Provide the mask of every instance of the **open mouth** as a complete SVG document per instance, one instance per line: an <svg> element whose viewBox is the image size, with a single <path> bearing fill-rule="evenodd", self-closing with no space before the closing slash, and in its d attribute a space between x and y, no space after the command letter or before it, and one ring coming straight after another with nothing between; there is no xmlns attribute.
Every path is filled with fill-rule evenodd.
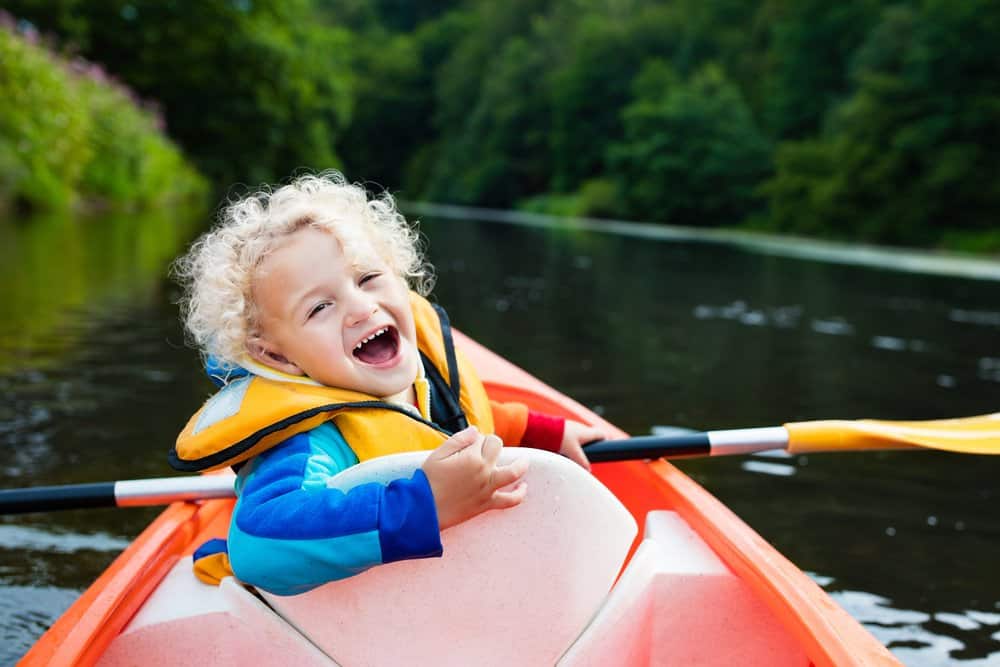
<svg viewBox="0 0 1000 667"><path fill-rule="evenodd" d="M399 349L399 332L394 326L387 326L379 329L358 343L353 350L353 356L364 363L374 365L383 364L395 358Z"/></svg>

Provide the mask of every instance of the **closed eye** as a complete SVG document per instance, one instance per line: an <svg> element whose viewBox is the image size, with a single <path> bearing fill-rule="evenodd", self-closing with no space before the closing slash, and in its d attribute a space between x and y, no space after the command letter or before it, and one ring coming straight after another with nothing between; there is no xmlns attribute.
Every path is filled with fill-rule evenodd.
<svg viewBox="0 0 1000 667"><path fill-rule="evenodd" d="M382 275L380 272L373 272L371 273L367 273L362 276L359 281L359 285L363 285L376 278Z"/></svg>
<svg viewBox="0 0 1000 667"><path fill-rule="evenodd" d="M326 308L333 304L330 302L320 302L313 307L309 312L307 316L307 320L311 318Z"/></svg>

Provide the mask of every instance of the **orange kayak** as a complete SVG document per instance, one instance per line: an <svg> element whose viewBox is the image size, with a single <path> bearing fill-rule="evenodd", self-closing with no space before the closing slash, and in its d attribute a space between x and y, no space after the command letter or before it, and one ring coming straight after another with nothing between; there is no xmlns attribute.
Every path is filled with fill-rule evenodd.
<svg viewBox="0 0 1000 667"><path fill-rule="evenodd" d="M398 610L395 600L389 607L396 617L369 638L364 622L373 590L407 594L418 585L378 583L357 593L341 589L333 605L350 611L348 620L360 622L363 630L341 628L344 639L316 636L317 628L341 624L324 618L322 601L294 609L295 598L260 597L228 579L220 587L200 587L190 572L190 554L208 539L226 536L233 500L173 503L131 544L34 645L19 665L232 664L252 659L255 665L397 664L374 649L416 627L417 636L431 634L439 654L432 660L414 657L409 664L466 664L477 649L476 628L485 626L483 641L502 640L487 652L514 651L499 664L620 665L900 665L891 653L808 577L703 488L665 460L594 464L592 481L567 486L567 472L537 452L540 481L547 465L554 464L549 482L528 482L537 495L549 495L545 519L567 529L559 560L550 571L536 571L547 556L536 556L538 526L507 552L512 575L500 573L501 591L480 586L485 621L451 603L462 591L431 582L436 597L418 591L419 608ZM569 417L625 435L592 412L459 333L456 341L479 371L491 399L521 401L536 410ZM399 582L417 581L430 560L400 563ZM431 606L446 608L445 626L432 634L418 628L421 620L432 619ZM369 642L370 653L338 653L338 641ZM594 508L567 497L589 483L601 488L581 491ZM473 566L499 549L489 544L485 554L468 549ZM405 640L402 655L425 655L414 640ZM550 620L525 622L538 607ZM493 514L516 521L513 510ZM352 578L364 586L367 573ZM572 579L588 579L579 589ZM586 540L600 546L591 553ZM570 517L574 508L584 519Z"/></svg>

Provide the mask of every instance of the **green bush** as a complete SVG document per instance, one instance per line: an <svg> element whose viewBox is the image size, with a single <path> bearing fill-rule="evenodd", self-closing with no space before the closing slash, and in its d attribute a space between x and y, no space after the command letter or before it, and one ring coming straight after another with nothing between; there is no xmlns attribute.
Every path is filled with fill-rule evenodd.
<svg viewBox="0 0 1000 667"><path fill-rule="evenodd" d="M0 28L0 97L6 101L0 108L0 208L13 207L34 210L57 210L80 204L122 207L147 206L172 197L198 195L206 189L203 180L185 161L180 152L157 130L155 115L140 109L120 87L103 80L98 67L78 61L70 64L20 36Z"/></svg>
<svg viewBox="0 0 1000 667"><path fill-rule="evenodd" d="M625 139L609 147L609 164L624 196L625 214L634 219L703 226L736 225L762 204L757 189L770 170L771 145L756 125L739 90L729 81L720 67L710 64L697 71L689 81L678 83L663 62L651 61L636 81L637 99L623 110Z"/></svg>
<svg viewBox="0 0 1000 667"><path fill-rule="evenodd" d="M588 217L608 218L620 216L623 210L623 205L621 201L621 193L618 185L611 179L591 179L583 183L578 192L578 215Z"/></svg>
<svg viewBox="0 0 1000 667"><path fill-rule="evenodd" d="M80 181L80 192L88 197L104 201L130 202L135 205L151 205L164 198L201 190L200 180L185 162L181 153L157 130L154 116L136 107L123 92L88 79L81 79L78 84L81 103L89 109L93 118L90 135L93 156L86 164Z"/></svg>
<svg viewBox="0 0 1000 667"><path fill-rule="evenodd" d="M519 201L516 208L519 210L550 215L567 217L614 218L620 214L622 207L618 185L610 179L591 179L583 184L577 192L566 194L552 194L540 195Z"/></svg>
<svg viewBox="0 0 1000 667"><path fill-rule="evenodd" d="M215 183L225 187L236 181L252 183L282 179L300 167L319 169L341 166L334 145L351 115L353 81L348 65L354 50L349 31L320 20L313 0L264 0L221 2L165 2L161 0L11 0L4 5L14 14L56 34L91 60L99 62L141 96L159 101L167 117L172 136Z"/></svg>
<svg viewBox="0 0 1000 667"><path fill-rule="evenodd" d="M76 86L70 73L56 64L47 52L0 28L0 97L4 102L0 107L0 202L29 208L64 207L72 201L76 185L93 151L88 141L92 119L87 109L77 103Z"/></svg>
<svg viewBox="0 0 1000 667"><path fill-rule="evenodd" d="M773 226L778 230L885 242L928 245L977 243L988 246L1000 207L1000 167L995 157L1000 146L1000 85L992 74L1000 57L1000 46L994 35L1000 24L1000 6L988 0L951 3L944 0L927 0L918 8L893 7L884 12L882 22L856 56L854 73L855 93L829 112L824 133L819 138L782 144L777 152L775 177L764 188L770 199Z"/></svg>

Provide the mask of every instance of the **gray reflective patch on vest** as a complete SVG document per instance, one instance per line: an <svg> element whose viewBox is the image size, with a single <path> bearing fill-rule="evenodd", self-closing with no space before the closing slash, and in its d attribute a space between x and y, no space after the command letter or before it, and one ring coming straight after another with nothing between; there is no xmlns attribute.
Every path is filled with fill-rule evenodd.
<svg viewBox="0 0 1000 667"><path fill-rule="evenodd" d="M193 430L193 434L197 434L204 429L238 413L248 389L252 378L248 376L236 380L227 385L206 402L197 421Z"/></svg>

